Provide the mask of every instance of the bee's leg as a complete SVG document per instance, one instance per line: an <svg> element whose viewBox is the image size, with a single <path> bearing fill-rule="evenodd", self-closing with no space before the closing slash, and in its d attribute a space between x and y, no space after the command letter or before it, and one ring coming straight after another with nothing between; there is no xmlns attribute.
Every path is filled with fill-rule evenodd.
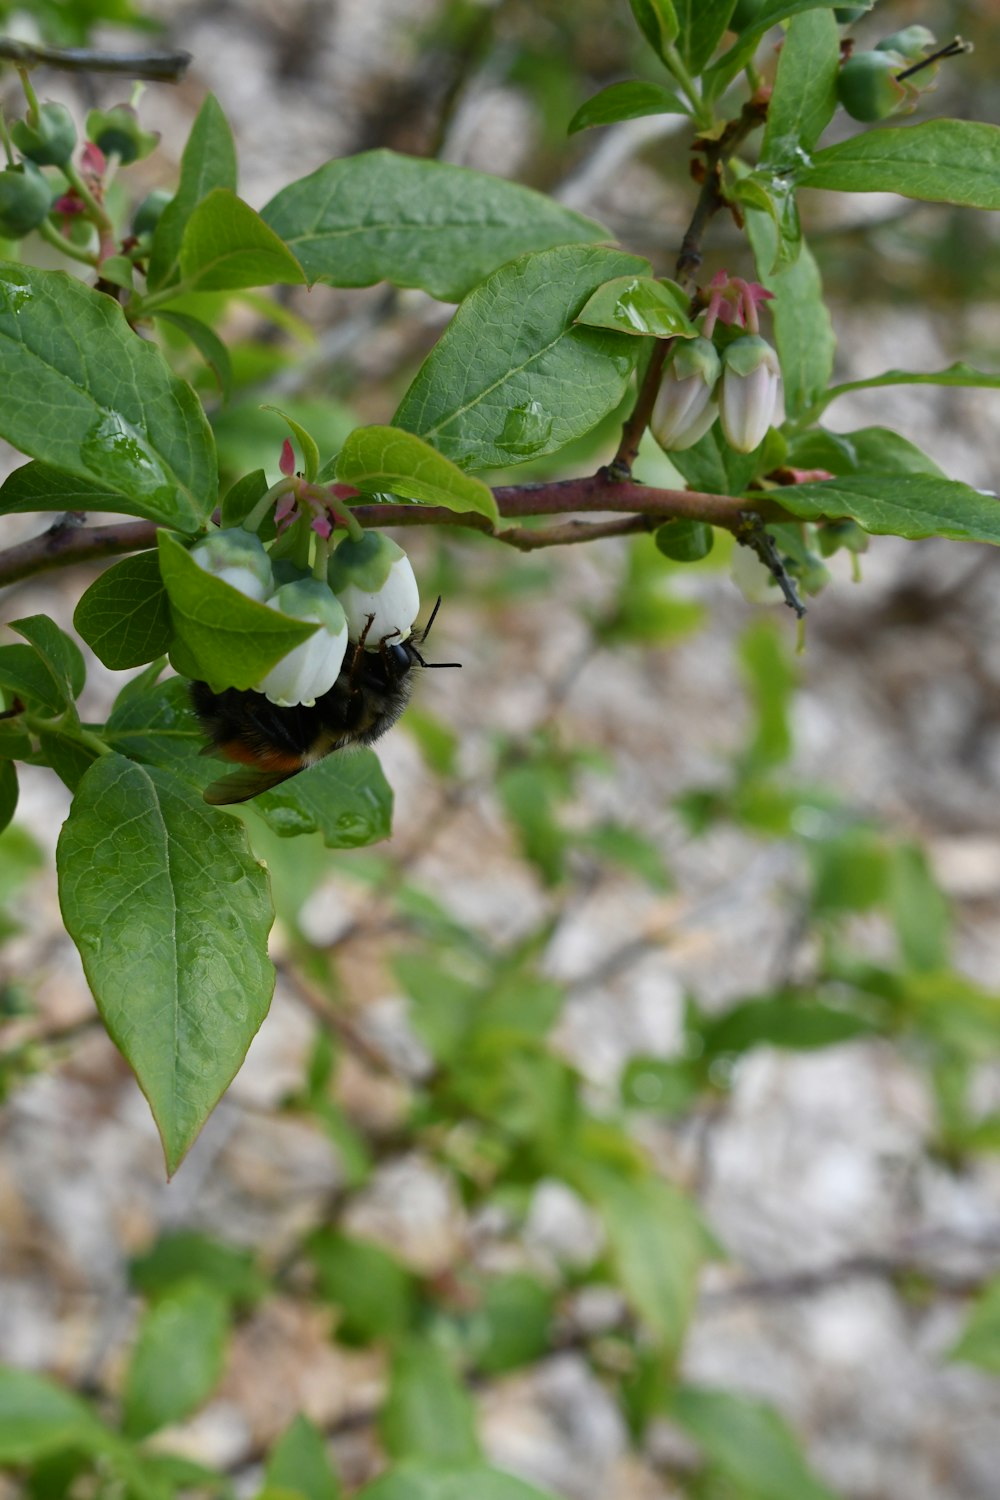
<svg viewBox="0 0 1000 1500"><path fill-rule="evenodd" d="M354 646L348 676L348 683L352 694L356 689L356 683L364 658L364 653L366 641L375 617L374 614L368 614L366 623L358 641Z"/></svg>

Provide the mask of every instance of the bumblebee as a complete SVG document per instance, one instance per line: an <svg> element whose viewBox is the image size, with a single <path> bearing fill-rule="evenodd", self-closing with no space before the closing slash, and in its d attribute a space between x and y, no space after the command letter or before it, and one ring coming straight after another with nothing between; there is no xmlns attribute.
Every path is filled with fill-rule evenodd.
<svg viewBox="0 0 1000 1500"><path fill-rule="evenodd" d="M439 598L427 626L418 634L400 643L385 637L374 651L365 646L371 619L358 642L351 645L335 685L311 705L277 706L257 691L229 688L217 694L201 680L191 683L191 697L196 717L211 741L202 753L240 763L241 769L214 782L203 793L205 801L215 806L244 802L284 782L338 749L374 743L396 723L408 704L415 681L414 670L435 667L458 667L459 663L426 663L419 649L427 639L441 602Z"/></svg>

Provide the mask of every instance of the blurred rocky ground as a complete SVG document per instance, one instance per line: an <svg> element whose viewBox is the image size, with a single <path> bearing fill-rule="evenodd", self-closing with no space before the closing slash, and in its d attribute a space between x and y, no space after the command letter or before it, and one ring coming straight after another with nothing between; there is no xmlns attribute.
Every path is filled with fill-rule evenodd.
<svg viewBox="0 0 1000 1500"><path fill-rule="evenodd" d="M676 1125L649 1115L643 1137L671 1176L693 1188L730 1258L707 1274L683 1369L692 1379L766 1397L790 1417L822 1474L850 1500L995 1500L1000 1462L1000 1386L987 1375L945 1359L964 1318L961 1289L1000 1265L1000 1167L989 1156L959 1170L927 1154L934 1106L921 1070L882 1042L858 1042L807 1055L759 1049L740 1063L724 1106ZM681 790L717 779L749 716L732 644L754 613L722 572L695 571L675 588L708 606L709 624L671 648L595 647L581 611L614 597L625 561L621 544L604 543L547 557L548 587L481 607L462 597L435 625L437 655L464 667L423 681L419 702L458 733L464 794L449 797L402 726L381 755L397 799L393 849L448 910L495 937L531 928L546 897L515 849L486 770L495 733L526 734L548 723L562 741L602 747L614 774L586 778L580 808L631 820L656 840L677 883L665 896L624 875L581 876L566 904L546 961L569 990L559 1041L600 1099L613 1097L622 1064L635 1051L670 1055L678 1048L685 992L714 1009L794 974L804 872L794 849L723 827L692 841L670 803ZM116 1388L140 1305L128 1290L127 1259L167 1228L195 1227L256 1249L274 1265L336 1204L344 1180L335 1151L314 1125L279 1109L300 1081L316 1027L308 996L284 979L244 1069L173 1182L166 1184L155 1129L130 1073L97 1027L75 951L60 928L50 854L69 798L49 774L25 775L19 819L50 856L17 910L23 928L2 950L3 977L29 989L39 1017L19 1025L57 1037L47 1069L17 1086L0 1113L0 1347L3 1357L98 1392ZM148 89L142 109L164 144L144 167L149 186L171 183L188 126L207 88L217 92L239 138L243 194L255 205L329 157L383 143L553 185L668 270L688 202L657 168L658 152L683 155L672 119L658 141L640 121L554 157L534 96L505 75L502 48L473 57L464 85L428 41L437 0L160 1L171 40L195 55L181 86ZM876 540L856 586L843 575L810 607L791 776L828 785L850 806L924 841L957 914L959 967L1000 989L1000 556L984 547ZM330 1429L345 1480L363 1480L376 1456L370 1424L383 1373L377 1356L332 1345L326 1315L288 1295L270 1300L239 1327L222 1390L171 1444L230 1471L252 1493L261 1454L299 1408ZM481 1399L482 1432L494 1461L575 1500L669 1500L692 1455L665 1424L642 1459L630 1454L623 1420L587 1362L571 1350L493 1384ZM392 415L397 367L430 341L443 313L424 298L321 292L295 297L296 311L319 324L310 394L357 385L357 407L369 421ZM334 858L303 919L314 941L338 945L345 1005L359 1034L408 1069L420 1062L386 958L379 897L352 876L350 854ZM833 310L843 379L893 366L933 369L996 341L998 303L915 307L883 288L839 286ZM426 1272L496 1254L489 1223L470 1218L426 1160L389 1154L350 1209L349 1222ZM927 387L859 393L832 407L831 426L896 425L955 477L991 489L1000 468L1000 394ZM535 1194L526 1249L537 1264L585 1249L595 1228L569 1191L554 1183ZM347 1055L339 1091L352 1120L379 1136L399 1119L400 1089L358 1056ZM70 571L11 589L10 612L49 611L66 626L87 577ZM928 1300L901 1298L892 1275L898 1265L921 1267L944 1288ZM617 1309L590 1293L568 1313L584 1329L613 1326ZM558 41L567 8L552 4L534 15L538 52ZM84 709L102 715L118 685L95 663ZM610 37L627 72L620 30L590 14L593 50ZM527 24L517 4L499 4L498 28ZM907 209L907 233L924 233L927 210ZM984 1098L1000 1092L1000 1074L983 1073ZM485 568L483 548L468 547L468 566Z"/></svg>

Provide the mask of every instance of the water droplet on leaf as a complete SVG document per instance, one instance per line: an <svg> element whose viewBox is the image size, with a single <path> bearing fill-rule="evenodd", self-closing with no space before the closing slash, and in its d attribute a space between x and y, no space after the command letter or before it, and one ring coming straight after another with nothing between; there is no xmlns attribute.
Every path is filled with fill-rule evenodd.
<svg viewBox="0 0 1000 1500"><path fill-rule="evenodd" d="M157 457L140 434L136 432L120 413L109 411L96 422L81 444L81 457L95 475L105 479L131 497L170 506L175 491Z"/></svg>
<svg viewBox="0 0 1000 1500"><path fill-rule="evenodd" d="M543 450L551 434L553 419L535 399L512 409L507 413L497 444L513 454L531 455Z"/></svg>

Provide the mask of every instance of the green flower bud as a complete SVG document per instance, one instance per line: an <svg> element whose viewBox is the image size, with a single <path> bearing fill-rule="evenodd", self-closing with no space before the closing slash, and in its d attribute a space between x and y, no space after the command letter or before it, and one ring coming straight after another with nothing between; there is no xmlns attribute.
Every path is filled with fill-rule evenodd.
<svg viewBox="0 0 1000 1500"><path fill-rule="evenodd" d="M0 175L0 236L11 239L19 239L40 225L50 211L52 200L52 190L47 180L34 164L29 162L18 166L6 168Z"/></svg>
<svg viewBox="0 0 1000 1500"><path fill-rule="evenodd" d="M419 595L411 564L401 548L381 533L368 530L358 542L347 537L337 547L330 560L328 571L329 585L343 605L352 642L364 637L366 650L378 650L383 640L390 639L397 644L409 637L419 609Z"/></svg>
<svg viewBox="0 0 1000 1500"><path fill-rule="evenodd" d="M196 543L190 553L193 560L205 571L213 574L248 597L263 603L274 588L270 559L258 536L239 527L214 532Z"/></svg>
<svg viewBox="0 0 1000 1500"><path fill-rule="evenodd" d="M838 99L851 117L864 122L873 122L886 118L900 108L907 98L907 90L894 75L906 67L906 59L887 51L872 51L853 54L844 64L838 78Z"/></svg>
<svg viewBox="0 0 1000 1500"><path fill-rule="evenodd" d="M154 189L137 208L132 221L132 230L135 235L152 234L156 227L166 205L172 200L173 194L167 189Z"/></svg>
<svg viewBox="0 0 1000 1500"><path fill-rule="evenodd" d="M69 159L77 142L77 131L69 110L60 103L46 103L39 108L37 121L32 125L26 120L19 120L12 125L10 133L14 144L23 155L37 165L63 166Z"/></svg>
<svg viewBox="0 0 1000 1500"><path fill-rule="evenodd" d="M118 104L107 111L93 110L88 113L86 123L87 136L106 155L116 155L123 164L128 164L149 155L159 143L159 134L142 131L136 110L129 104Z"/></svg>
<svg viewBox="0 0 1000 1500"><path fill-rule="evenodd" d="M936 40L933 33L925 26L914 24L884 38L876 44L876 51L892 52L911 62L919 61L924 55L926 51L934 46Z"/></svg>

